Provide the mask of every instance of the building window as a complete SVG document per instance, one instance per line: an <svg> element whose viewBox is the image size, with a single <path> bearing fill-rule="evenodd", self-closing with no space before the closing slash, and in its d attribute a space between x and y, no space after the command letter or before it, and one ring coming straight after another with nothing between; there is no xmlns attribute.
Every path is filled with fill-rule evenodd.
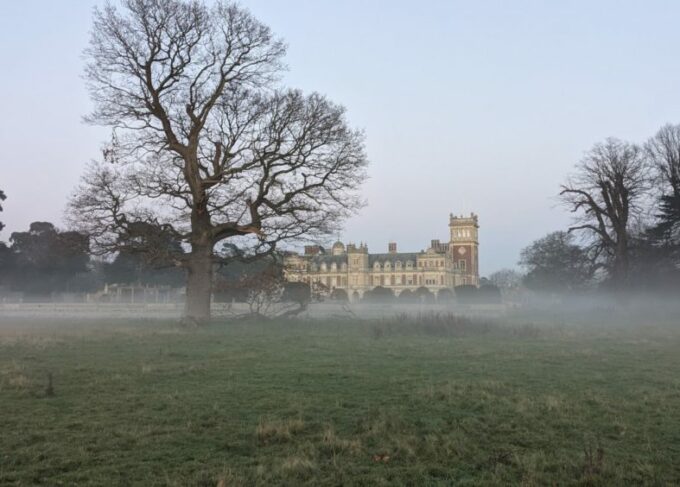
<svg viewBox="0 0 680 487"><path fill-rule="evenodd" d="M462 259L460 260L459 261L459 269L465 271L466 269L466 261Z"/></svg>

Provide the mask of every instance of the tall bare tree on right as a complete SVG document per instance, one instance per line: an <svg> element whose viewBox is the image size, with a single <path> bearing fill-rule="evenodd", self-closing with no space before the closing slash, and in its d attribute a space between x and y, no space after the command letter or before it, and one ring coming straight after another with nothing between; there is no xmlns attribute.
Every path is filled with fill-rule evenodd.
<svg viewBox="0 0 680 487"><path fill-rule="evenodd" d="M655 239L660 240L666 245L670 244L677 252L680 245L680 125L666 124L645 144L645 150L650 163L655 170L656 186L659 192L657 203L658 207L656 217L658 222L652 229L652 234Z"/></svg>
<svg viewBox="0 0 680 487"><path fill-rule="evenodd" d="M631 232L632 227L638 220L642 213L644 200L647 195L650 181L649 170L643 151L639 146L613 138L609 138L602 142L594 145L577 165L575 172L561 188L560 194L563 202L576 216L576 222L568 231L580 231L590 238L590 249L592 257L606 268L613 285L617 288L626 288L629 279Z"/></svg>

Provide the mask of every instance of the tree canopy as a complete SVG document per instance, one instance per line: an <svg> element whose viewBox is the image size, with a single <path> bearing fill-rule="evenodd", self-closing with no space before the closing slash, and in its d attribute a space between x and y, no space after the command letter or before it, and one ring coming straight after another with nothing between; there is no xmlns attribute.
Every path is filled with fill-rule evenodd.
<svg viewBox="0 0 680 487"><path fill-rule="evenodd" d="M643 205L650 184L650 172L643 151L639 146L613 138L608 138L603 142L594 145L577 166L574 174L561 189L562 202L576 215L576 223L568 231L581 231L590 237L590 253L607 267L613 284L619 287L624 287L628 284L630 261L630 235L631 227L642 213Z"/></svg>
<svg viewBox="0 0 680 487"><path fill-rule="evenodd" d="M527 288L540 292L570 292L582 289L589 283L593 272L593 265L586 250L574 243L573 235L563 231L557 231L537 240L521 251L520 264L527 270L523 280Z"/></svg>
<svg viewBox="0 0 680 487"><path fill-rule="evenodd" d="M663 127L649 140L645 146L646 153L652 166L656 171L656 182L658 187L657 200L657 210L655 214L657 221L650 228L649 235L657 244L664 247L675 255L676 261L680 256L680 124L676 125L667 124Z"/></svg>
<svg viewBox="0 0 680 487"><path fill-rule="evenodd" d="M47 294L57 291L81 291L80 286L73 279L79 274L88 272L89 254L89 240L87 235L73 231L60 231L50 222L32 222L27 232L13 232L10 237L11 246L8 253L4 252L7 266L9 267L9 276L8 283L13 289L23 291L29 294Z"/></svg>
<svg viewBox="0 0 680 487"><path fill-rule="evenodd" d="M182 0L124 0L121 10L110 4L96 11L87 57L86 78L95 108L87 120L112 128L112 139L101 160L87 171L71 202L72 221L92 236L95 247L101 251L117 250L120 235L136 223L149 223L181 243L186 252L174 257L187 271L187 316L199 322L209 317L212 269L216 257L212 249L220 242L230 240L258 255L273 252L281 241L325 235L336 231L346 217L362 204L357 190L365 176L366 160L362 133L348 127L343 108L318 94L283 88L276 82L283 70L284 43L250 13L233 3L219 0L213 3Z"/></svg>

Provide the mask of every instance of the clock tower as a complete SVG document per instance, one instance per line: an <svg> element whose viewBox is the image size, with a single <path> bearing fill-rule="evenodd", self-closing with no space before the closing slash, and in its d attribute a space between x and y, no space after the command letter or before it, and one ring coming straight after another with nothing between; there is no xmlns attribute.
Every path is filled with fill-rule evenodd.
<svg viewBox="0 0 680 487"><path fill-rule="evenodd" d="M463 284L479 285L478 240L478 216L472 212L469 216L458 216L450 215L450 236L449 251L455 267L463 279Z"/></svg>

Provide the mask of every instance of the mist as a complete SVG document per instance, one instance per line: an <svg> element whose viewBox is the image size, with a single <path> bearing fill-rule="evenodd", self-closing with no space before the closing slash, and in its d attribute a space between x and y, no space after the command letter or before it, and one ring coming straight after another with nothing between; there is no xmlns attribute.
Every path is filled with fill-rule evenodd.
<svg viewBox="0 0 680 487"><path fill-rule="evenodd" d="M0 5L0 42L6 63L0 82L5 117L0 122L0 481L0 485L615 485L680 485L680 393L680 133L676 21L680 6L661 1L625 5L612 1L557 4L478 2L283 2L268 0L85 0L68 4L28 1Z"/></svg>

